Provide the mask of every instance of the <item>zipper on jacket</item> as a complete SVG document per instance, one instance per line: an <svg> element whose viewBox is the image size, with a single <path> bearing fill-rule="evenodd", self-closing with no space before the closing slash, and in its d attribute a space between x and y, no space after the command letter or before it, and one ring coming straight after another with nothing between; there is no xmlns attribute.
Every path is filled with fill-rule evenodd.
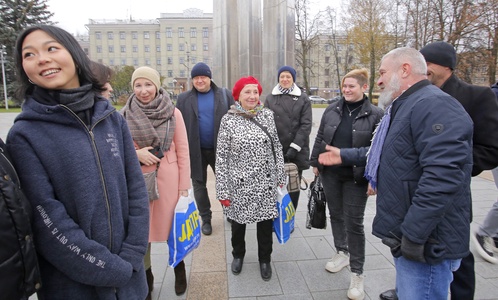
<svg viewBox="0 0 498 300"><path fill-rule="evenodd" d="M102 164L101 160L95 141L95 137L93 133L93 129L94 129L96 125L106 118L111 114L115 112L115 110L112 110L101 118L97 120L94 124L89 127L70 109L64 105L60 105L64 108L72 115L77 119L79 123L81 123L88 133L91 139L92 143L92 147L98 161L98 167L104 194L104 198L107 211L109 231L109 243L108 248L112 251L112 234L113 232L111 218L111 210L106 185L105 178L102 169Z"/></svg>

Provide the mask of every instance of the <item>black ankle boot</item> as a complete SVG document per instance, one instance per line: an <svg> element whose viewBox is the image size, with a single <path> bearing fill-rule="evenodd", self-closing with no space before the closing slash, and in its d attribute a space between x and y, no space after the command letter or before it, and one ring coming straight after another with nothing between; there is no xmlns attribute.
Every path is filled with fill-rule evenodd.
<svg viewBox="0 0 498 300"><path fill-rule="evenodd" d="M148 288L148 294L146 298L146 300L150 300L151 298L151 293L154 287L154 277L151 268L150 268L146 270L146 277Z"/></svg>
<svg viewBox="0 0 498 300"><path fill-rule="evenodd" d="M174 268L175 276L175 292L177 296L184 294L187 288L187 283L185 266L184 261L182 261Z"/></svg>

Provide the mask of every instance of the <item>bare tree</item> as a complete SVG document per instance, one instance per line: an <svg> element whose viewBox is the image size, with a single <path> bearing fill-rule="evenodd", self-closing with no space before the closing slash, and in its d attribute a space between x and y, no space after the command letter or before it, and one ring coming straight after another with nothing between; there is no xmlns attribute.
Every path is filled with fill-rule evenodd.
<svg viewBox="0 0 498 300"><path fill-rule="evenodd" d="M310 93L310 78L315 76L315 69L318 69L318 60L315 60L312 56L313 49L315 49L319 42L318 31L318 25L320 21L320 15L311 16L309 6L311 5L309 0L295 0L296 24L295 28L296 32L296 51L295 56L297 65L301 68L302 76L304 83L304 87L307 93Z"/></svg>

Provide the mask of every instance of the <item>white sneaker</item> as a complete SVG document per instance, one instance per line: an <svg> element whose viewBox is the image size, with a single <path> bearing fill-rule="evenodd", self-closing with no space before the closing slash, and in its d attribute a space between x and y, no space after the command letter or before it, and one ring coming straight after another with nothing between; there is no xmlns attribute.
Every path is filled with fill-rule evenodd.
<svg viewBox="0 0 498 300"><path fill-rule="evenodd" d="M325 268L328 272L335 273L340 271L345 267L349 265L349 254L344 253L343 251L339 251L339 252L335 254L333 258L327 262Z"/></svg>
<svg viewBox="0 0 498 300"><path fill-rule="evenodd" d="M349 299L356 300L362 300L365 298L364 287L364 276L356 273L352 273L351 276L351 281L347 295Z"/></svg>

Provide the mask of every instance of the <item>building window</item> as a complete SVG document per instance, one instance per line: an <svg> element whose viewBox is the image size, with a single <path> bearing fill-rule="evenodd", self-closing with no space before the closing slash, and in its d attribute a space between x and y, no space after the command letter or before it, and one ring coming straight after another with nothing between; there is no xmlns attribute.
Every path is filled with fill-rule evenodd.
<svg viewBox="0 0 498 300"><path fill-rule="evenodd" d="M138 39L138 33L136 31L132 31L132 39Z"/></svg>
<svg viewBox="0 0 498 300"><path fill-rule="evenodd" d="M325 88L330 88L330 82L328 81L324 81Z"/></svg>
<svg viewBox="0 0 498 300"><path fill-rule="evenodd" d="M114 59L110 59L109 61L109 65L112 66L114 66Z"/></svg>
<svg viewBox="0 0 498 300"><path fill-rule="evenodd" d="M173 58L172 57L168 57L167 60L167 64L171 65L172 63L173 65Z"/></svg>
<svg viewBox="0 0 498 300"><path fill-rule="evenodd" d="M185 49L184 44L182 43L180 44L179 45L179 51L184 51Z"/></svg>
<svg viewBox="0 0 498 300"><path fill-rule="evenodd" d="M102 53L102 46L97 46L96 50L98 54L99 53Z"/></svg>
<svg viewBox="0 0 498 300"><path fill-rule="evenodd" d="M179 64L184 64L185 62L185 61L184 57L180 57L179 60Z"/></svg>
<svg viewBox="0 0 498 300"><path fill-rule="evenodd" d="M339 52L343 50L343 48L341 44L338 44L337 47L337 51Z"/></svg>
<svg viewBox="0 0 498 300"><path fill-rule="evenodd" d="M144 33L144 39L149 39L150 38L149 33L150 32L146 31Z"/></svg>
<svg viewBox="0 0 498 300"><path fill-rule="evenodd" d="M325 46L325 51L330 51L331 47L330 44L325 44L324 48Z"/></svg>
<svg viewBox="0 0 498 300"><path fill-rule="evenodd" d="M167 71L168 77L173 77L173 71L172 70L169 70Z"/></svg>
<svg viewBox="0 0 498 300"><path fill-rule="evenodd" d="M172 36L172 28L168 27L167 29L166 27L166 36L167 38L171 38Z"/></svg>
<svg viewBox="0 0 498 300"><path fill-rule="evenodd" d="M180 77L185 77L185 70L180 70Z"/></svg>
<svg viewBox="0 0 498 300"><path fill-rule="evenodd" d="M324 73L325 76L329 76L330 74L329 75L330 71L329 69L325 69L324 71L325 75Z"/></svg>
<svg viewBox="0 0 498 300"><path fill-rule="evenodd" d="M150 52L150 46L146 45L144 47L144 51L146 52Z"/></svg>
<svg viewBox="0 0 498 300"><path fill-rule="evenodd" d="M121 59L121 65L124 66L126 65L126 59Z"/></svg>
<svg viewBox="0 0 498 300"><path fill-rule="evenodd" d="M191 51L196 51L197 49L196 44L191 44Z"/></svg>
<svg viewBox="0 0 498 300"><path fill-rule="evenodd" d="M145 65L149 66L150 64L150 60L151 59L147 58L145 60Z"/></svg>
<svg viewBox="0 0 498 300"><path fill-rule="evenodd" d="M156 61L157 66L158 65L161 65L161 60L159 57Z"/></svg>
<svg viewBox="0 0 498 300"><path fill-rule="evenodd" d="M172 51L172 47L173 49L172 45L173 44L167 44L167 51Z"/></svg>
<svg viewBox="0 0 498 300"><path fill-rule="evenodd" d="M197 61L196 57L192 57L191 55L190 60L190 61L192 64L196 64L197 62Z"/></svg>
<svg viewBox="0 0 498 300"><path fill-rule="evenodd" d="M190 30L190 37L195 38L197 34L196 34L197 32L195 27L191 27Z"/></svg>
<svg viewBox="0 0 498 300"><path fill-rule="evenodd" d="M155 32L156 38L156 39L160 39L160 32L158 31Z"/></svg>
<svg viewBox="0 0 498 300"><path fill-rule="evenodd" d="M108 32L107 35L109 40L113 40L113 32Z"/></svg>
<svg viewBox="0 0 498 300"><path fill-rule="evenodd" d="M328 63L326 64L330 63L330 58L331 57L327 56L325 58L325 63Z"/></svg>
<svg viewBox="0 0 498 300"><path fill-rule="evenodd" d="M161 50L160 46L156 46L156 52L161 52Z"/></svg>
<svg viewBox="0 0 498 300"><path fill-rule="evenodd" d="M138 66L138 59L134 58L133 60L133 64L134 66Z"/></svg>
<svg viewBox="0 0 498 300"><path fill-rule="evenodd" d="M111 44L111 46L108 46L108 51L109 53L113 53L114 52L114 48Z"/></svg>
<svg viewBox="0 0 498 300"><path fill-rule="evenodd" d="M123 40L126 38L126 33L124 32L120 32L119 35L120 35L120 39Z"/></svg>
<svg viewBox="0 0 498 300"><path fill-rule="evenodd" d="M96 39L99 40L101 39L101 32L96 32L95 35L96 35Z"/></svg>
<svg viewBox="0 0 498 300"><path fill-rule="evenodd" d="M204 43L203 46L203 51L208 51L208 43Z"/></svg>
<svg viewBox="0 0 498 300"><path fill-rule="evenodd" d="M120 46L120 49L121 53L125 53L126 51L126 46Z"/></svg>
<svg viewBox="0 0 498 300"><path fill-rule="evenodd" d="M209 36L209 31L208 27L203 27L203 32L202 34L203 38L208 38Z"/></svg>
<svg viewBox="0 0 498 300"><path fill-rule="evenodd" d="M178 30L178 36L182 38L184 37L184 29L183 27L179 27Z"/></svg>
<svg viewBox="0 0 498 300"><path fill-rule="evenodd" d="M135 53L138 52L138 46L137 45L133 45L133 50L131 50Z"/></svg>

